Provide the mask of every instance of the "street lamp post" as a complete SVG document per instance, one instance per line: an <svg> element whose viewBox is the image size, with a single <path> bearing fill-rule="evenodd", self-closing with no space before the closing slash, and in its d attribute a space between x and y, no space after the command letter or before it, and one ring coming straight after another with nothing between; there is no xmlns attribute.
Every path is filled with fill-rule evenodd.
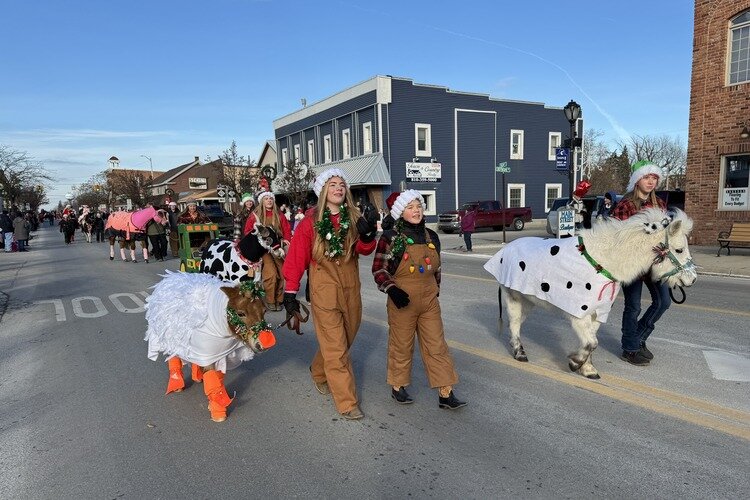
<svg viewBox="0 0 750 500"><path fill-rule="evenodd" d="M153 172L152 158L146 155L139 155L149 160L150 166L151 181L154 177Z"/></svg>
<svg viewBox="0 0 750 500"><path fill-rule="evenodd" d="M581 115L581 106L572 100L564 107L565 116L570 125L569 144L572 164L569 169L569 195L572 200L575 183L577 164L577 158L575 153L581 142L580 138L577 138L576 128L576 124Z"/></svg>

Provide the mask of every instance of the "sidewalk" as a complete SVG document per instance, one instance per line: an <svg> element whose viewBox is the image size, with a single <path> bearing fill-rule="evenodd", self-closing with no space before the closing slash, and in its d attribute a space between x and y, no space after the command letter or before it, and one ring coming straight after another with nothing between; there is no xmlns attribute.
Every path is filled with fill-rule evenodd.
<svg viewBox="0 0 750 500"><path fill-rule="evenodd" d="M691 253L699 274L708 275L737 277L750 279L750 248L733 248L730 255L726 256L726 250L722 250L720 258L716 256L718 248L718 244L711 246L690 246ZM482 231L474 234L473 240L473 255L483 258L493 255L503 246L503 231L487 232ZM526 225L525 229L519 232L515 231L506 231L506 241L509 242L517 238L530 236L543 237L550 237L546 232L546 221L540 220L535 220ZM455 234L449 235L438 233L443 244L442 252L450 254L467 255L463 250L463 246ZM437 224L428 224L434 230Z"/></svg>

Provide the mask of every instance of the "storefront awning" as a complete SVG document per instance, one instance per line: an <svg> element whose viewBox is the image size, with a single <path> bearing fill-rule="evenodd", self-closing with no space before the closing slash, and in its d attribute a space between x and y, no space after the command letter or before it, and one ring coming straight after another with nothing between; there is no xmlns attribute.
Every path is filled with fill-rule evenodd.
<svg viewBox="0 0 750 500"><path fill-rule="evenodd" d="M316 175L330 168L337 168L343 171L350 187L373 186L379 185L383 186L387 185L391 185L391 177L383 157L382 153L375 153L313 166L313 169ZM277 187L275 181L271 188L276 192L282 192Z"/></svg>

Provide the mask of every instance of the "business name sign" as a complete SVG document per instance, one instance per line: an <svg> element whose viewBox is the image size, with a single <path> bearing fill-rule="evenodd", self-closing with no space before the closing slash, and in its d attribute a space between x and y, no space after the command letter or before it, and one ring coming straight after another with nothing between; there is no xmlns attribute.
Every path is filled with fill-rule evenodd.
<svg viewBox="0 0 750 500"><path fill-rule="evenodd" d="M558 238L565 236L570 236L574 235L575 231L575 211L571 209L561 209L557 211L558 213Z"/></svg>
<svg viewBox="0 0 750 500"><path fill-rule="evenodd" d="M441 182L441 163L433 162L406 162L406 179L412 182Z"/></svg>

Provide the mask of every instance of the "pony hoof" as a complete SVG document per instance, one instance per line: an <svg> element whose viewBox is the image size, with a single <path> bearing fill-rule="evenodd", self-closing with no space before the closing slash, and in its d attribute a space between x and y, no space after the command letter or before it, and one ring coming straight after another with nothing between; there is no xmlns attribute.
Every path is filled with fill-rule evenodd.
<svg viewBox="0 0 750 500"><path fill-rule="evenodd" d="M580 369L581 365L580 363L575 362L571 360L568 362L569 368L572 372L576 372Z"/></svg>
<svg viewBox="0 0 750 500"><path fill-rule="evenodd" d="M528 358L525 352L520 352L515 354L514 355L514 359L521 362L528 362Z"/></svg>
<svg viewBox="0 0 750 500"><path fill-rule="evenodd" d="M593 379L593 380L597 380L601 378L599 374L597 373L592 374L586 375L586 378Z"/></svg>

